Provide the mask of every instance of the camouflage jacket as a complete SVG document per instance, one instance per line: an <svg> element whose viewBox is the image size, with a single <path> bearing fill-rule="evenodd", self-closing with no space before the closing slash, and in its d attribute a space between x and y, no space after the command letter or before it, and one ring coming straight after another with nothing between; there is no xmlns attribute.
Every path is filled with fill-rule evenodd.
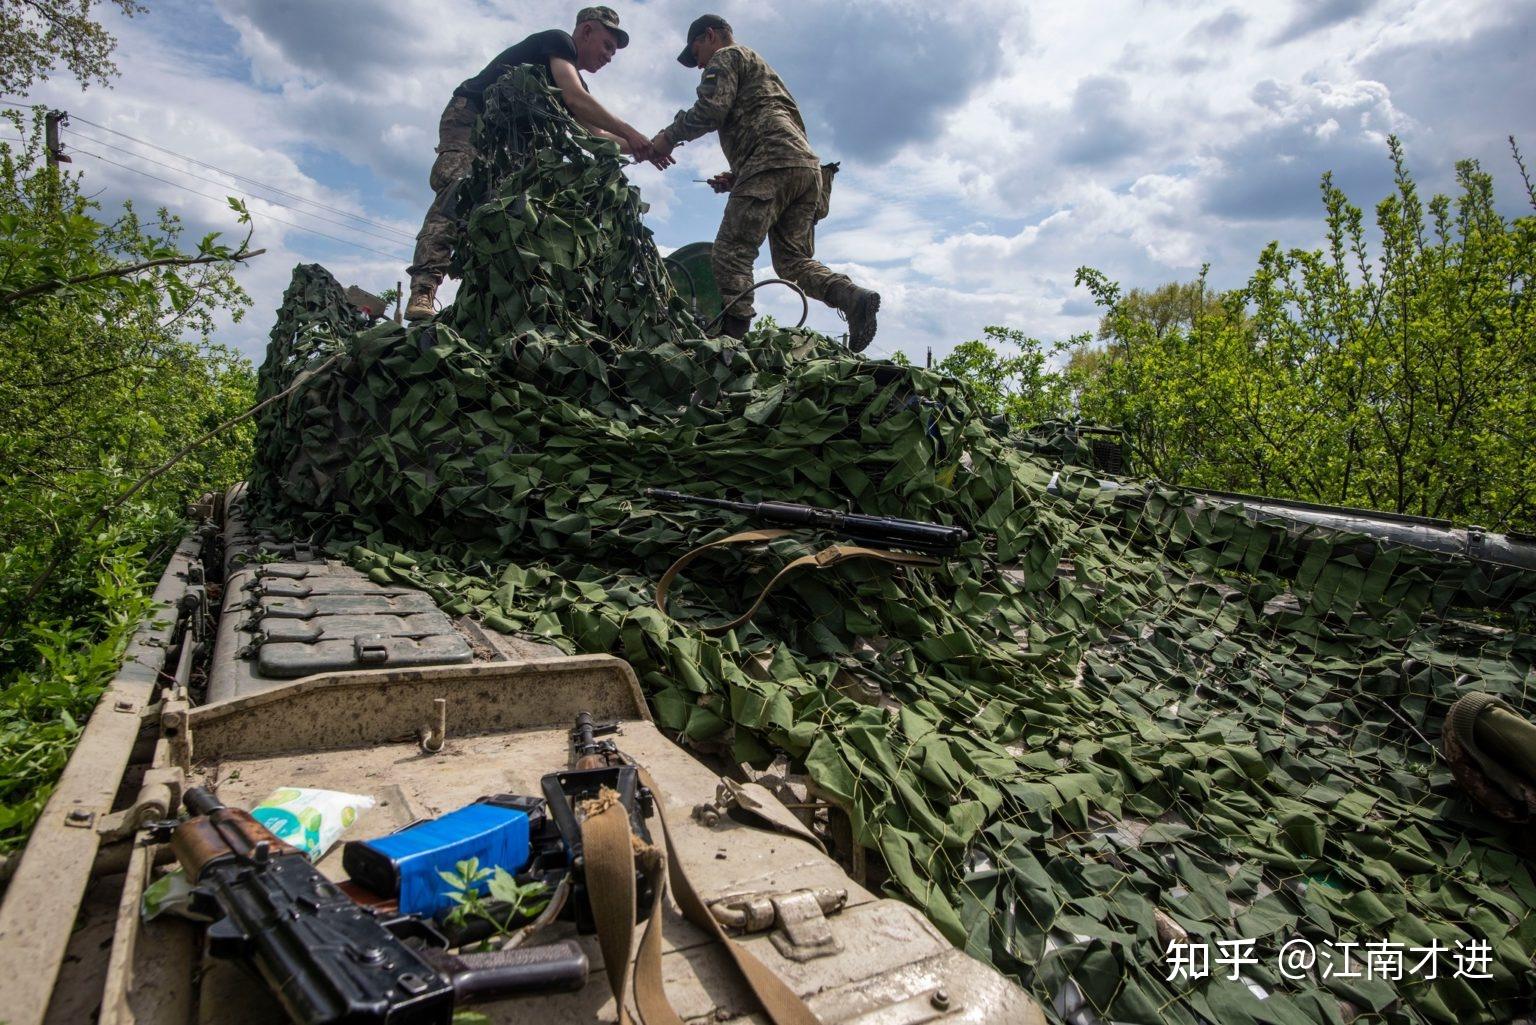
<svg viewBox="0 0 1536 1025"><path fill-rule="evenodd" d="M757 52L735 43L716 51L704 69L693 107L679 112L666 132L679 145L718 129L721 147L738 185L764 170L795 167L818 168L821 162L809 146L802 117L794 100L779 77Z"/></svg>

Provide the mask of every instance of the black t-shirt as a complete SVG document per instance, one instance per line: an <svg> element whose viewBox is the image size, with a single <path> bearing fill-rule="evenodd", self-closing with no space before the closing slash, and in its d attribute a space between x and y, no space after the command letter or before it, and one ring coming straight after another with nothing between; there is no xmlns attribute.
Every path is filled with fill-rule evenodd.
<svg viewBox="0 0 1536 1025"><path fill-rule="evenodd" d="M573 37L565 31L553 29L533 34L501 53L477 75L465 81L455 90L455 94L467 97L478 112L483 109L483 94L503 74L513 67L524 64L541 64L548 70L551 57L558 57L576 64L577 53Z"/></svg>

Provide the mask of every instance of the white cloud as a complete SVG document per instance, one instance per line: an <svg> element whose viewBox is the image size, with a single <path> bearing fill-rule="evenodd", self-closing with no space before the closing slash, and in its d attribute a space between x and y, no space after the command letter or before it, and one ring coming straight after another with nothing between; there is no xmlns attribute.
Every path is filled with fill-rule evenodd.
<svg viewBox="0 0 1536 1025"><path fill-rule="evenodd" d="M983 234L969 231L951 235L916 252L911 259L911 270L946 285L970 284L978 287L1004 287L1010 279L1016 280L1020 262L1030 259L1034 247L1044 232L1068 230L1074 213L1065 209L1054 212L1038 223L1028 225L1013 235Z"/></svg>

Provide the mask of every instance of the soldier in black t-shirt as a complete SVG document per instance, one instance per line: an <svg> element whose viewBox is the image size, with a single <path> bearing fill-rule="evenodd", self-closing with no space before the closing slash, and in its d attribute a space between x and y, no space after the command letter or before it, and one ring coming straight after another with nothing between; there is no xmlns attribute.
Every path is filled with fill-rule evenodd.
<svg viewBox="0 0 1536 1025"><path fill-rule="evenodd" d="M416 321L434 315L435 293L447 270L451 258L454 223L446 212L453 186L468 173L474 156L470 132L484 108L484 92L509 69L524 64L545 65L573 117L592 132L617 142L621 150L640 159L652 159L650 139L605 109L587 90L580 72L595 73L609 63L617 50L627 46L629 39L613 9L601 6L580 10L573 34L556 29L535 33L501 53L482 71L458 86L440 121L440 141L429 181L436 195L418 235L413 264L407 269L411 277L411 294L405 318ZM660 167L672 162L670 157L655 161Z"/></svg>

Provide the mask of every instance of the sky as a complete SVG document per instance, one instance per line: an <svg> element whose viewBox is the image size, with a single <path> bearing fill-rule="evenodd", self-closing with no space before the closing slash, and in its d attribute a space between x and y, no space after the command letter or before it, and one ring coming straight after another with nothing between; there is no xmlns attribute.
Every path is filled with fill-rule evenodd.
<svg viewBox="0 0 1536 1025"><path fill-rule="evenodd" d="M1322 238L1320 179L1326 171L1367 212L1393 189L1386 137L1398 135L1422 192L1454 192L1456 161L1474 157L1492 174L1506 216L1531 213L1507 140L1513 134L1536 157L1536 0L1273 0L1263 4L1197 0L956 0L716 1L714 8L777 70L799 102L816 153L841 163L830 214L817 231L817 256L883 295L875 353L937 358L996 324L1048 341L1094 329L1098 313L1074 273L1090 265L1128 289L1192 280L1206 263L1213 286L1241 287L1266 243L1315 249ZM265 254L237 272L254 306L219 338L258 361L294 265L318 261L345 283L380 292L402 279L427 202L438 118L454 87L529 32L571 26L578 4L531 0L146 0L148 11L133 18L96 8L119 42L114 86L84 89L63 73L23 97L70 113L63 139L86 188L110 209L124 199L180 213L194 238L211 229L242 238L223 197L245 195ZM698 3L613 0L632 43L587 84L610 110L649 136L691 102L699 73L675 63ZM714 236L725 199L695 181L727 167L712 135L677 150L678 166L627 172L650 206L648 222L663 252ZM800 304L783 288L766 288L758 309L793 323ZM835 313L813 301L809 325L837 336L846 329ZM756 277L772 277L766 245Z"/></svg>

